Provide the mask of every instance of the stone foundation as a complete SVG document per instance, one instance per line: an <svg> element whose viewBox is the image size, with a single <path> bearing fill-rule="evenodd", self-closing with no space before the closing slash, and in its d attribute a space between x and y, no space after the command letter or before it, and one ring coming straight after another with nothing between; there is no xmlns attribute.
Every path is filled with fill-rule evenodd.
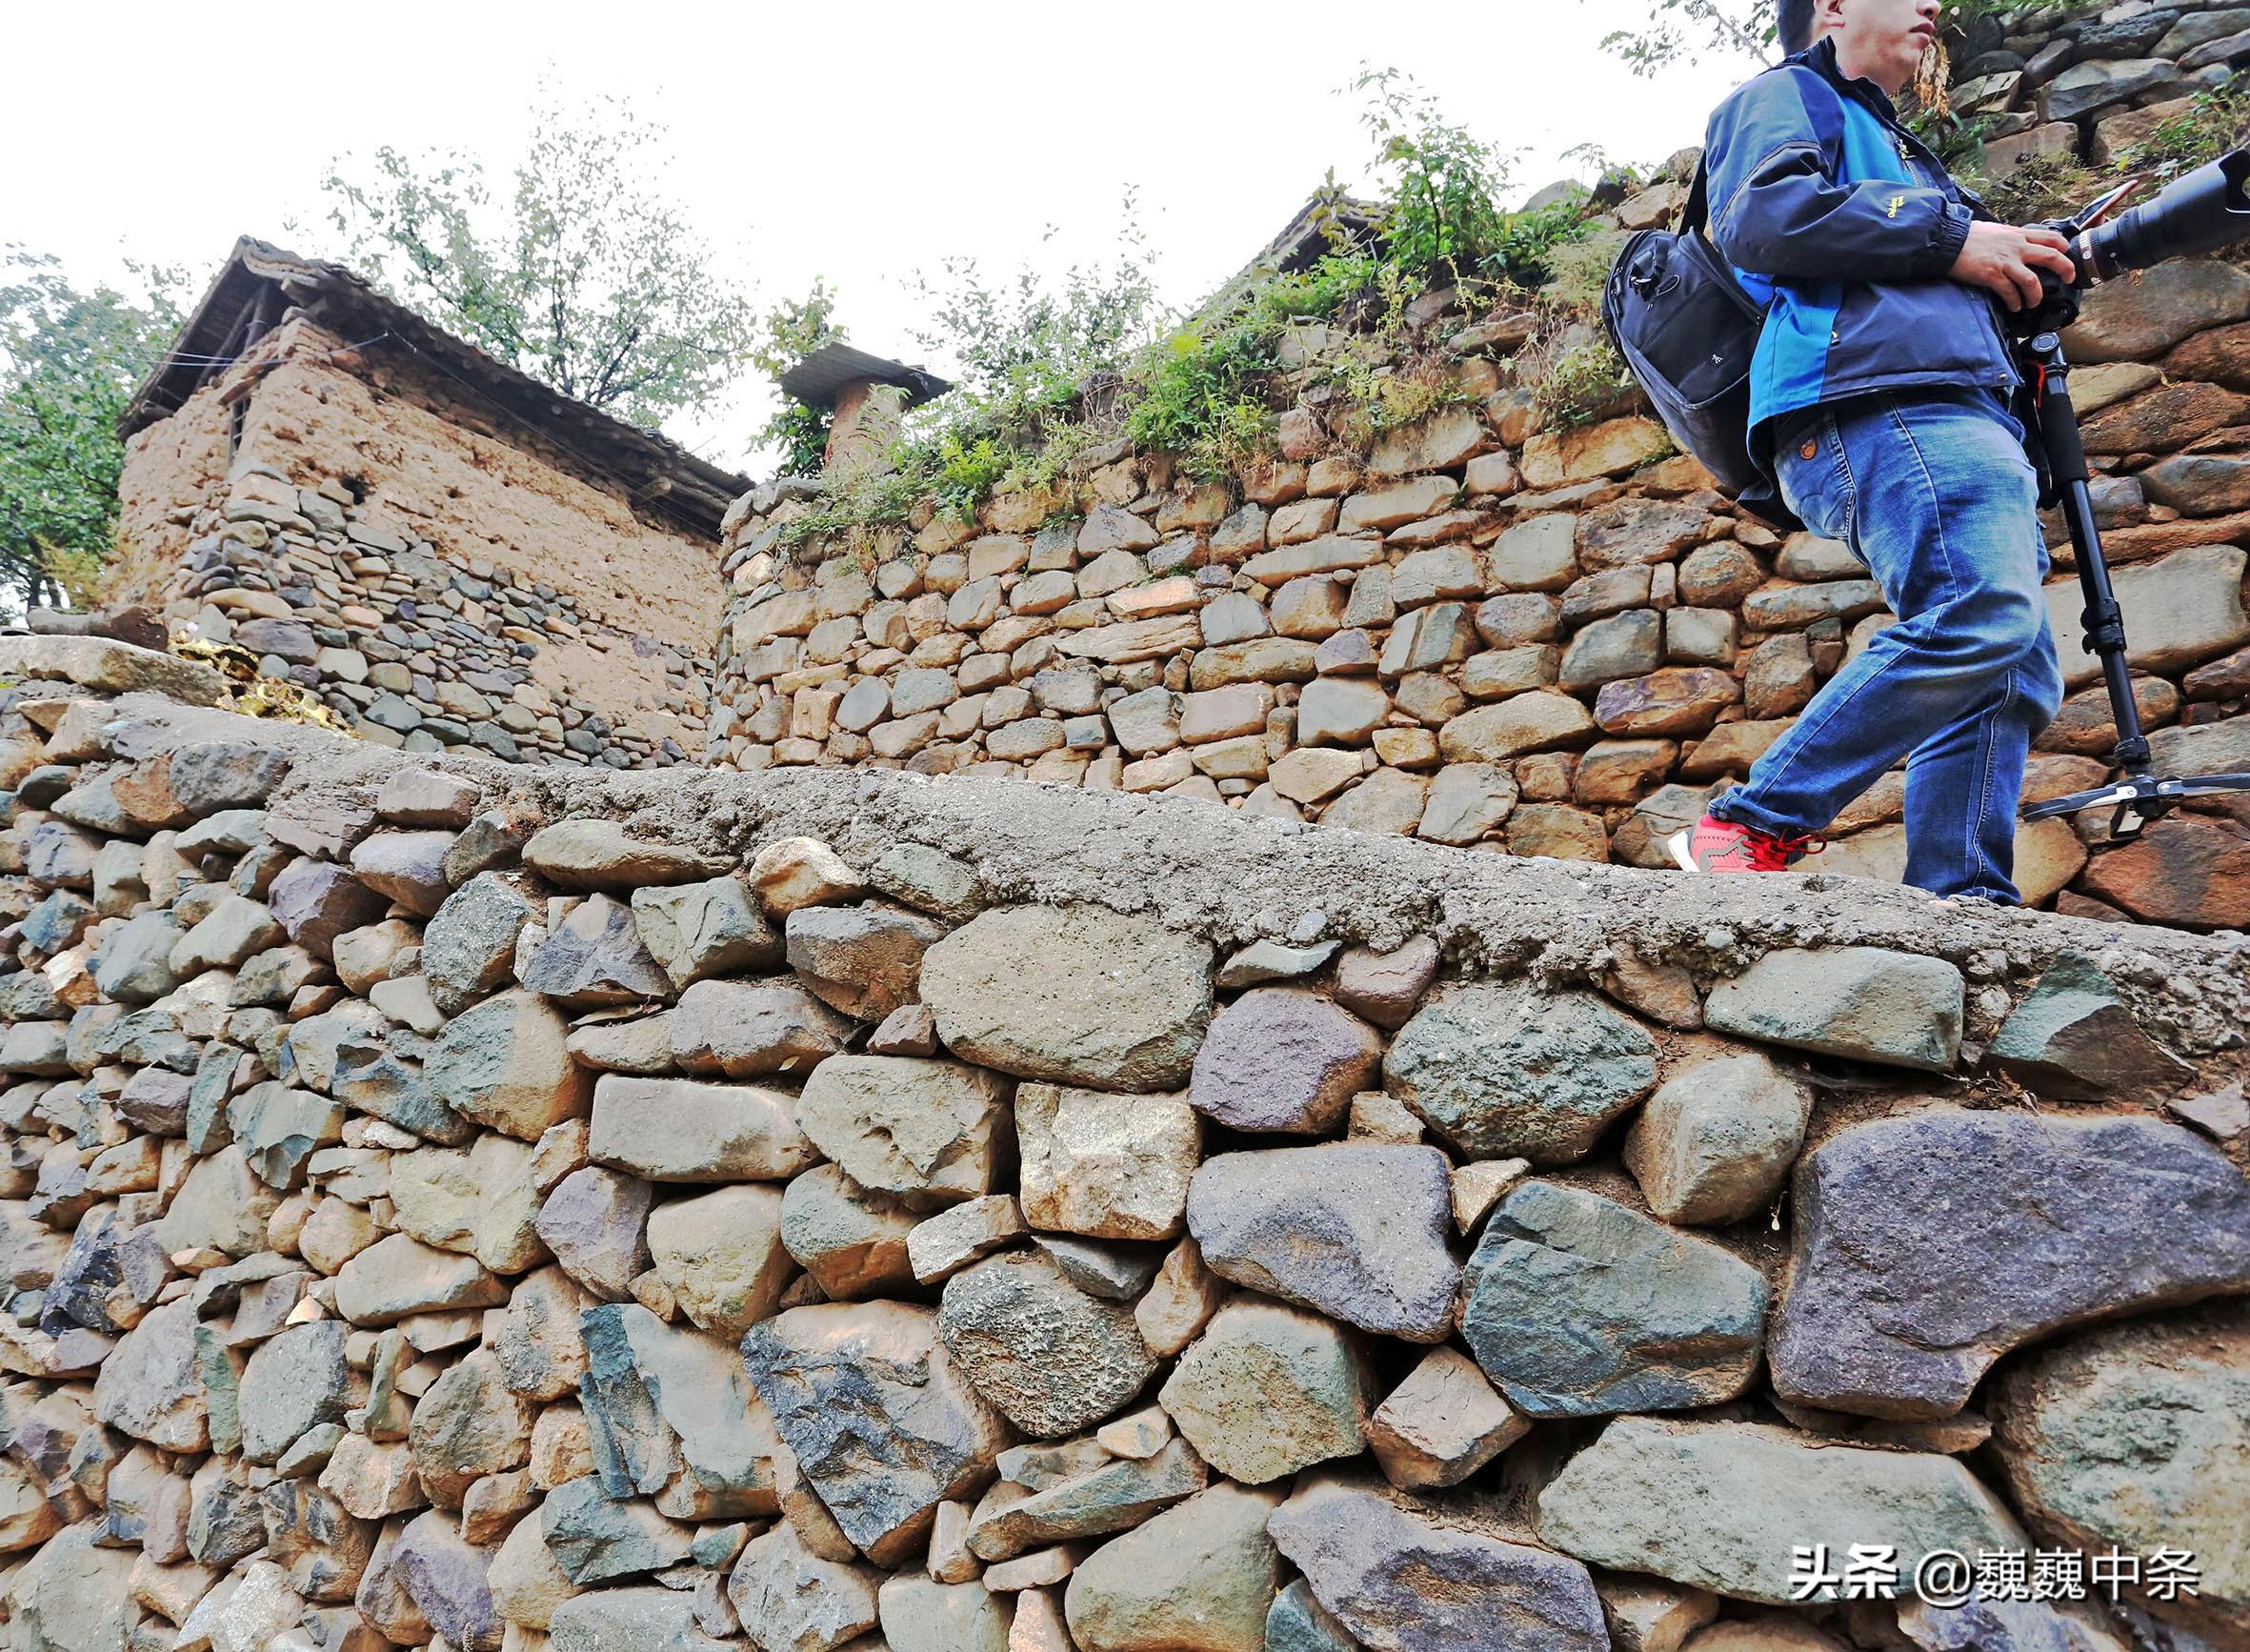
<svg viewBox="0 0 2250 1652"><path fill-rule="evenodd" d="M1182 1648L2226 1648L2250 1644L2250 1584L2239 1554L2250 1457L2250 1116L2242 1106L2245 942L1925 899L1851 879L1718 880L1495 856L1139 797L903 775L599 776L399 754L131 694L151 655L82 639L35 639L0 661L25 681L0 709L1 890L16 968L0 978L0 1244L8 1253L0 1591L16 1648L840 1648L862 1652L1178 1652ZM2194 1599L1931 1607L1792 1596L1792 1547L1932 1549L2191 1549L2204 1569Z"/></svg>

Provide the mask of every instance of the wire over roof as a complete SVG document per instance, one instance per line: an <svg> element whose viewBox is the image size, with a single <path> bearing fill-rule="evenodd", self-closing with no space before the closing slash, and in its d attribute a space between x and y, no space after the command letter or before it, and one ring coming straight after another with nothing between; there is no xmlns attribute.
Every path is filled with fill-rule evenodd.
<svg viewBox="0 0 2250 1652"><path fill-rule="evenodd" d="M361 275L340 265L305 258L247 235L240 239L161 362L140 385L118 424L126 437L177 412L205 381L235 357L290 305L303 309L315 323L349 339L368 339L367 354L392 350L412 357L488 405L499 415L576 458L593 480L611 482L635 505L705 539L716 539L725 511L752 484L747 477L704 461L662 434L617 419L490 356L380 292Z"/></svg>

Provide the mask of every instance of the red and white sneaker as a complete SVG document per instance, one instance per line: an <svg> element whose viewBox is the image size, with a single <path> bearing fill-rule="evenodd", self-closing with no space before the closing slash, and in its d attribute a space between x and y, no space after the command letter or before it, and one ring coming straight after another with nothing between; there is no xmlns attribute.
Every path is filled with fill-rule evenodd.
<svg viewBox="0 0 2250 1652"><path fill-rule="evenodd" d="M1709 874L1784 873L1808 855L1819 854L1825 843L1811 835L1793 837L1778 836L1737 822L1719 819L1706 814L1694 828L1676 833L1666 840L1674 859L1682 870Z"/></svg>

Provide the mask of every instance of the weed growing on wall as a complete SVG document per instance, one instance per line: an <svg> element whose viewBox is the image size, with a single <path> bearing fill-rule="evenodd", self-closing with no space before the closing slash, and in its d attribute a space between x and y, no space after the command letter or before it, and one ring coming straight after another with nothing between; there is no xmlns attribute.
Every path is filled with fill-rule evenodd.
<svg viewBox="0 0 2250 1652"><path fill-rule="evenodd" d="M2069 155L2036 155L2001 171L1988 165L1983 147L1986 123L1969 123L1947 162L1959 168L1994 213L2009 223L2028 223L2069 215L2128 175L2145 179L2149 194L2164 183L2250 140L2250 92L2229 86L2196 93L2186 110L2156 126L2140 143L2121 149L2106 166L2091 165Z"/></svg>
<svg viewBox="0 0 2250 1652"><path fill-rule="evenodd" d="M1527 302L1539 287L1556 285L1573 308L1597 303L1609 243L1592 235L1583 191L1522 212L1501 208L1509 157L1444 116L1434 100L1394 71L1366 70L1356 78L1384 199L1347 204L1332 179L1322 197L1330 249L1306 269L1254 268L1184 318L1162 310L1129 195L1121 249L1109 263L1074 267L1055 285L1025 270L1010 280L990 278L974 260L955 260L911 282L929 318L916 339L958 373L958 389L911 416L886 478L823 479L824 494L780 531L784 549L826 541L857 557L883 554L924 505L966 522L991 495L1053 489L1092 451L1118 439L1174 455L1179 474L1195 480L1223 480L1274 454L1278 415L1309 390L1323 392L1323 418L1343 445L1361 448L1467 396L1432 324L1442 315ZM807 473L817 430L777 423L770 436ZM771 337L807 331L824 289L812 301L774 314ZM1436 292L1449 297L1417 313L1417 302Z"/></svg>

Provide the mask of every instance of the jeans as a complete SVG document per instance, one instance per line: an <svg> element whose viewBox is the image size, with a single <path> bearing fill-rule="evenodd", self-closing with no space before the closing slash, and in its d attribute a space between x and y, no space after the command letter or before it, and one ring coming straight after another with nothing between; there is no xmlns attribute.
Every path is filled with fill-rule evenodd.
<svg viewBox="0 0 2250 1652"><path fill-rule="evenodd" d="M1817 694L1794 725L1754 766L1746 782L1713 801L1712 815L1781 836L1816 835L1903 757L1909 883L1937 895L2019 901L2012 877L2017 816L2030 742L2059 711L2063 686L2041 589L2049 561L2037 516L2037 486L2017 422L1993 392L1875 393L1778 420L1776 467L1784 498L1814 532L1844 541L1878 582L1898 622L1884 630Z"/></svg>

